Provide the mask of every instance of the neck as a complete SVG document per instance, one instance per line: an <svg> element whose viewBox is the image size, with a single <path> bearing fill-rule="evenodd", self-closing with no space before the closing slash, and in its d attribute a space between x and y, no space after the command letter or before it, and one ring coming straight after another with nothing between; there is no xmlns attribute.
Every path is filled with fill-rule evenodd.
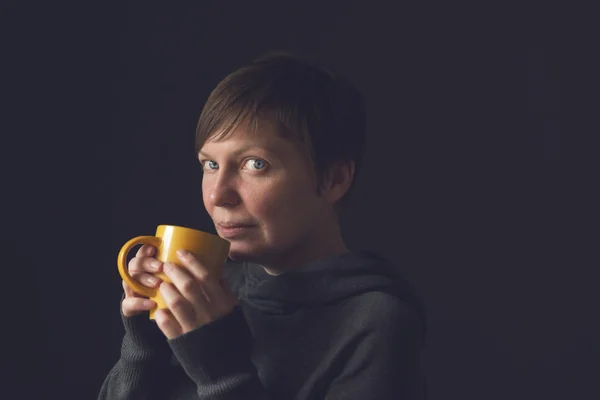
<svg viewBox="0 0 600 400"><path fill-rule="evenodd" d="M311 234L299 245L275 263L263 264L263 267L268 274L273 275L278 275L285 272L296 269L311 262L321 260L348 252L348 249L342 237L339 225L337 221L326 228L320 227Z"/></svg>

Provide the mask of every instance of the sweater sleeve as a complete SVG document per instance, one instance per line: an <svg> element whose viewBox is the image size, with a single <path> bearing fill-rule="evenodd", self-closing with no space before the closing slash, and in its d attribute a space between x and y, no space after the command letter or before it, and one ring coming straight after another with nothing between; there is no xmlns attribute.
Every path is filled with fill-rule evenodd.
<svg viewBox="0 0 600 400"><path fill-rule="evenodd" d="M359 313L358 324L362 327L349 345L342 351L346 354L336 377L332 378L325 400L343 399L348 400L358 399L397 400L422 400L426 398L425 378L421 366L421 350L423 346L424 330L420 315L411 306L395 297L381 294L374 296L373 301Z"/></svg>
<svg viewBox="0 0 600 400"><path fill-rule="evenodd" d="M102 400L139 399L149 400L166 398L165 392L170 386L168 381L172 352L165 337L153 321L148 318L148 313L132 317L125 317L121 314L125 330L125 334L122 343L120 358L109 372L102 385L98 399Z"/></svg>
<svg viewBox="0 0 600 400"><path fill-rule="evenodd" d="M170 346L187 374L195 383L197 387L197 393L200 399L230 400L237 399L267 400L270 398L259 379L257 371L251 360L252 342L252 335L239 305L230 314L181 336L169 341Z"/></svg>

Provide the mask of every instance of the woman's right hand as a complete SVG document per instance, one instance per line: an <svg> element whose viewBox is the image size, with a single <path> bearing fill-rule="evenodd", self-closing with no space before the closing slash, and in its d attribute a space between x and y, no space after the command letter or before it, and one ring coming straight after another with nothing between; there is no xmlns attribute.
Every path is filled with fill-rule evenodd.
<svg viewBox="0 0 600 400"><path fill-rule="evenodd" d="M153 257L156 251L155 247L148 245L143 245L138 251L135 257L128 263L128 269L131 276L140 283L145 286L151 288L156 288L160 285L161 280L152 274L162 271L162 262ZM155 302L137 294L124 281L122 282L125 294L125 298L121 303L122 312L125 317L131 317L150 310L157 304Z"/></svg>

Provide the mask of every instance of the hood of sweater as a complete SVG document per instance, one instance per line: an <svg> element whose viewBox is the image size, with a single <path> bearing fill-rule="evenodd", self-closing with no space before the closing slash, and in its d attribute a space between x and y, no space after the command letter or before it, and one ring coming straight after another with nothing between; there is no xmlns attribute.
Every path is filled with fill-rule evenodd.
<svg viewBox="0 0 600 400"><path fill-rule="evenodd" d="M263 267L257 264L247 263L243 266L245 283L240 296L253 306L266 313L281 314L289 313L298 308L309 308L333 303L371 291L382 291L397 297L412 306L419 313L425 332L427 328L426 313L424 303L399 267L388 260L371 251L353 251L311 263L297 269L274 276L266 273Z"/></svg>

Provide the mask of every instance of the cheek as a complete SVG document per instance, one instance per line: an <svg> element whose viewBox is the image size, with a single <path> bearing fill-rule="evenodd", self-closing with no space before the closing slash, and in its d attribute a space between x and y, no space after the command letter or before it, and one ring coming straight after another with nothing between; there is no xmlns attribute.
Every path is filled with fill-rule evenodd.
<svg viewBox="0 0 600 400"><path fill-rule="evenodd" d="M243 199L244 207L251 215L265 223L268 223L275 219L280 212L281 204L283 199L271 188L266 187L258 187L243 191L241 194Z"/></svg>
<svg viewBox="0 0 600 400"><path fill-rule="evenodd" d="M268 189L255 193L251 202L253 206L250 212L263 222L268 232L272 235L285 235L285 232L290 232L305 225L310 223L313 214L316 196L304 185L289 185L276 185Z"/></svg>
<svg viewBox="0 0 600 400"><path fill-rule="evenodd" d="M210 188L208 183L206 179L204 179L203 178L201 187L202 189L202 197L205 209L206 209L210 216L211 214L212 216L212 206L210 200Z"/></svg>

